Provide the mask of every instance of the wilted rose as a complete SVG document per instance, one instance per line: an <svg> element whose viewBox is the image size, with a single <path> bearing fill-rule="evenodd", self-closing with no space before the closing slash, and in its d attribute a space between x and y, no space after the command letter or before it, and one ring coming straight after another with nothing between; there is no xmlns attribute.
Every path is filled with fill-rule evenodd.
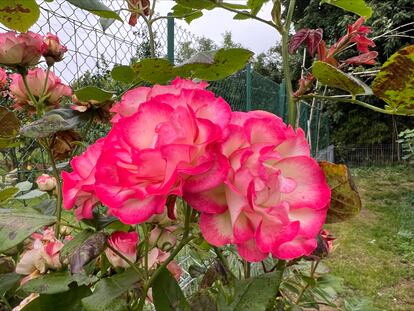
<svg viewBox="0 0 414 311"><path fill-rule="evenodd" d="M60 44L60 40L57 36L50 33L48 33L44 38L42 46L42 54L45 59L46 59L46 63L50 66L57 62L61 61L63 58L64 53L67 52L67 48L64 46Z"/></svg>

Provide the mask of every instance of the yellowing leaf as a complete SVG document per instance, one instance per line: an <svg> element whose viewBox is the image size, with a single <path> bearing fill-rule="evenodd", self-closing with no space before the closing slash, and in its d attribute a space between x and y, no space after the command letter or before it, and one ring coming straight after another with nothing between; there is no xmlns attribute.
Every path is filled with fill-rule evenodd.
<svg viewBox="0 0 414 311"><path fill-rule="evenodd" d="M372 84L373 91L375 95L386 102L389 106L387 109L397 110L405 112L408 114L414 114L414 45L411 45L400 50L391 56L383 66Z"/></svg>
<svg viewBox="0 0 414 311"><path fill-rule="evenodd" d="M365 16L363 17L370 18L372 15L373 11L371 7L366 4L364 0L322 0L321 3L327 3L336 6L345 10L348 11L352 12L360 16Z"/></svg>
<svg viewBox="0 0 414 311"><path fill-rule="evenodd" d="M339 164L335 164L328 162L319 162L320 166L324 172L331 190L331 202L327 217L326 223L332 223L341 222L353 217L359 213L362 206L360 197L347 166Z"/></svg>
<svg viewBox="0 0 414 311"><path fill-rule="evenodd" d="M39 8L35 0L0 0L0 22L8 28L22 32L26 32L38 19L40 14Z"/></svg>

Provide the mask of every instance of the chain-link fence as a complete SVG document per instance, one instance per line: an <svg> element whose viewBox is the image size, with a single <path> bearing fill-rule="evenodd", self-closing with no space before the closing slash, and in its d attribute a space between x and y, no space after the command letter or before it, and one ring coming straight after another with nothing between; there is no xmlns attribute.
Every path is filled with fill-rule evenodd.
<svg viewBox="0 0 414 311"><path fill-rule="evenodd" d="M101 19L97 16L76 7L63 0L56 0L52 2L40 2L41 12L39 20L30 30L44 35L49 32L57 34L62 42L68 49L64 60L56 64L54 70L65 82L71 83L78 79L87 71L94 72L100 60L104 60L110 68L116 64L129 64L132 58L142 58L145 53L145 48L148 44L148 37L147 28L141 18L134 28L127 23L130 13L124 9L126 5L124 0L107 0L101 1L113 10L118 12L124 22L115 21L103 30L103 25L108 22ZM158 19L153 25L157 56L162 57L167 56L167 19ZM176 53L183 42L192 42L195 49L198 41L196 37L181 26L175 25L175 44Z"/></svg>

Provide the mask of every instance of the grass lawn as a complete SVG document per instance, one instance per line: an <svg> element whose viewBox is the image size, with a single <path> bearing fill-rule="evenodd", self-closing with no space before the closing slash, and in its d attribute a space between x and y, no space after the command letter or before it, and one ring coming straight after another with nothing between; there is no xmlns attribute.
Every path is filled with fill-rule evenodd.
<svg viewBox="0 0 414 311"><path fill-rule="evenodd" d="M336 237L337 248L325 262L331 269L332 273L344 279L345 290L341 294L342 298L354 297L367 298L372 301L374 306L385 311L397 310L414 311L414 167L409 168L402 166L392 167L359 168L351 169L352 174L360 192L363 204L362 212L356 217L344 223L329 225L327 229ZM360 311L371 311L366 308Z"/></svg>

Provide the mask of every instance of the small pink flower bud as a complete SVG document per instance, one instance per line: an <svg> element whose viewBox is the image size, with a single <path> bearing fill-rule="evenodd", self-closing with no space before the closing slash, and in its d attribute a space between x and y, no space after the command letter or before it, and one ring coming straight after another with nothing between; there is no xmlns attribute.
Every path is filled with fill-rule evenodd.
<svg viewBox="0 0 414 311"><path fill-rule="evenodd" d="M54 189L56 187L57 183L56 178L47 174L42 174L36 179L36 183L37 183L39 189L43 191L50 191Z"/></svg>

